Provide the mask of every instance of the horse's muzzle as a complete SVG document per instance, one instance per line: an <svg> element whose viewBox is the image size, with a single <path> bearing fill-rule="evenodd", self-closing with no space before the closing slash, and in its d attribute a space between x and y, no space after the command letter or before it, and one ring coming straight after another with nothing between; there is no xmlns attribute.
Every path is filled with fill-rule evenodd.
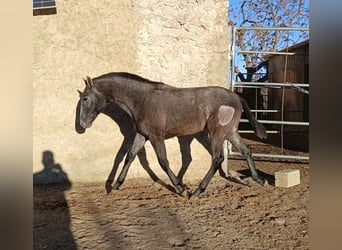
<svg viewBox="0 0 342 250"><path fill-rule="evenodd" d="M83 129L85 129L90 128L92 124L90 123L86 123L81 121L80 124Z"/></svg>

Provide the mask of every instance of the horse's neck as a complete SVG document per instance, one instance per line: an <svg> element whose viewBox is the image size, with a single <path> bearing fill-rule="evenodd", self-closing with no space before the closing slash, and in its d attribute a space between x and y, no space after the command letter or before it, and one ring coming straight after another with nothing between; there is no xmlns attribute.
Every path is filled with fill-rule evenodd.
<svg viewBox="0 0 342 250"><path fill-rule="evenodd" d="M137 96L142 96L147 90L151 88L150 86L143 83L135 83L123 81L113 81L109 83L100 84L99 83L98 88L109 100L125 106L129 109L132 110L134 107Z"/></svg>

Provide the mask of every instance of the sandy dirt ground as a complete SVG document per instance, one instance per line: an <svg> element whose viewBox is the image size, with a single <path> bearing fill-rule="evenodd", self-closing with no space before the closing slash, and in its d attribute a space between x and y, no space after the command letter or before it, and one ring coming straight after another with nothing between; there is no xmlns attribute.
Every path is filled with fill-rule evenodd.
<svg viewBox="0 0 342 250"><path fill-rule="evenodd" d="M150 179L130 179L125 182L120 191L109 195L105 193L104 183L75 183L68 185L55 185L35 186L33 198L34 206L34 249L210 249L309 249L308 231L309 225L308 212L309 190L309 167L308 163L265 161L256 161L259 173L268 179L269 185L262 187L253 181L252 182L245 160L230 160L230 168L238 172L246 185L226 179L216 174L201 199L186 199L176 194L164 186L155 183ZM299 169L301 176L301 184L290 188L280 188L274 186L274 172L284 169ZM189 190L194 191L197 185L188 185Z"/></svg>

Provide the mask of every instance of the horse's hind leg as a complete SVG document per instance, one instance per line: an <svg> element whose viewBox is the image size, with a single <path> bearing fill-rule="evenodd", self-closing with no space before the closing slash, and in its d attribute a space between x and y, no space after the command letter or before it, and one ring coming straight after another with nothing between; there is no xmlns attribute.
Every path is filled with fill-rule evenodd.
<svg viewBox="0 0 342 250"><path fill-rule="evenodd" d="M138 133L137 133L134 139L132 146L127 155L125 161L125 163L119 176L116 182L113 187L114 190L118 190L124 181L127 175L128 170L135 157L138 153L143 147L146 141L145 137L142 135Z"/></svg>
<svg viewBox="0 0 342 250"><path fill-rule="evenodd" d="M187 189L181 184L179 180L172 171L169 166L169 163L167 159L166 152L165 144L163 140L162 139L154 138L150 138L151 143L157 155L158 161L163 170L166 172L172 183L179 193L180 194L184 197L189 197L189 194Z"/></svg>
<svg viewBox="0 0 342 250"><path fill-rule="evenodd" d="M252 153L250 148L244 143L240 136L237 132L234 132L234 133L228 136L228 140L236 147L238 148L238 149L246 159L252 176L253 181L254 180L261 185L264 185L264 181L265 182L258 174L256 170L254 161L252 157Z"/></svg>
<svg viewBox="0 0 342 250"><path fill-rule="evenodd" d="M209 138L208 131L205 130L195 135L195 137L200 144L204 146L204 147L208 152L211 156L212 155L210 139ZM222 165L218 168L220 175L220 176L225 177L226 175L222 167Z"/></svg>
<svg viewBox="0 0 342 250"><path fill-rule="evenodd" d="M224 159L223 152L223 146L222 148L223 142L218 137L212 136L211 135L212 159L212 163L210 168L206 175L193 195L194 197L198 197L204 192L213 176L221 165Z"/></svg>

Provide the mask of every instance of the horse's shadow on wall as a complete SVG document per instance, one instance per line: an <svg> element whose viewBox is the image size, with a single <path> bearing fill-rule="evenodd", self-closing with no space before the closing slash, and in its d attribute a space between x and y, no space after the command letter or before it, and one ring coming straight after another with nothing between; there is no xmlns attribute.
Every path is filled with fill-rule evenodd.
<svg viewBox="0 0 342 250"><path fill-rule="evenodd" d="M112 102L101 112L111 118L119 127L120 131L124 138L122 143L114 159L113 166L106 182L106 187L108 193L111 189L111 185L114 181L120 164L124 159L132 144L136 134L135 126L130 115L122 108L117 104ZM179 142L182 161L182 165L177 176L181 181L192 160L191 151L191 143L195 138L211 155L211 146L207 131L205 131L193 135L178 137L178 144ZM165 183L159 179L150 167L148 160L147 160L145 147L143 147L137 155L140 163L153 181L165 187L171 191L176 193L176 190L172 186ZM80 102L78 102L76 109L75 130L80 134L85 133L85 129L80 126L79 118L80 110ZM245 185L241 180L241 179L229 176L222 168L219 168L219 172L220 176L230 181Z"/></svg>
<svg viewBox="0 0 342 250"><path fill-rule="evenodd" d="M64 192L72 188L72 184L63 170L60 164L55 164L53 153L50 151L44 151L42 155L42 161L44 166L43 170L33 175L33 237L34 249L68 249L72 250L77 248L70 226L71 221L69 209Z"/></svg>

